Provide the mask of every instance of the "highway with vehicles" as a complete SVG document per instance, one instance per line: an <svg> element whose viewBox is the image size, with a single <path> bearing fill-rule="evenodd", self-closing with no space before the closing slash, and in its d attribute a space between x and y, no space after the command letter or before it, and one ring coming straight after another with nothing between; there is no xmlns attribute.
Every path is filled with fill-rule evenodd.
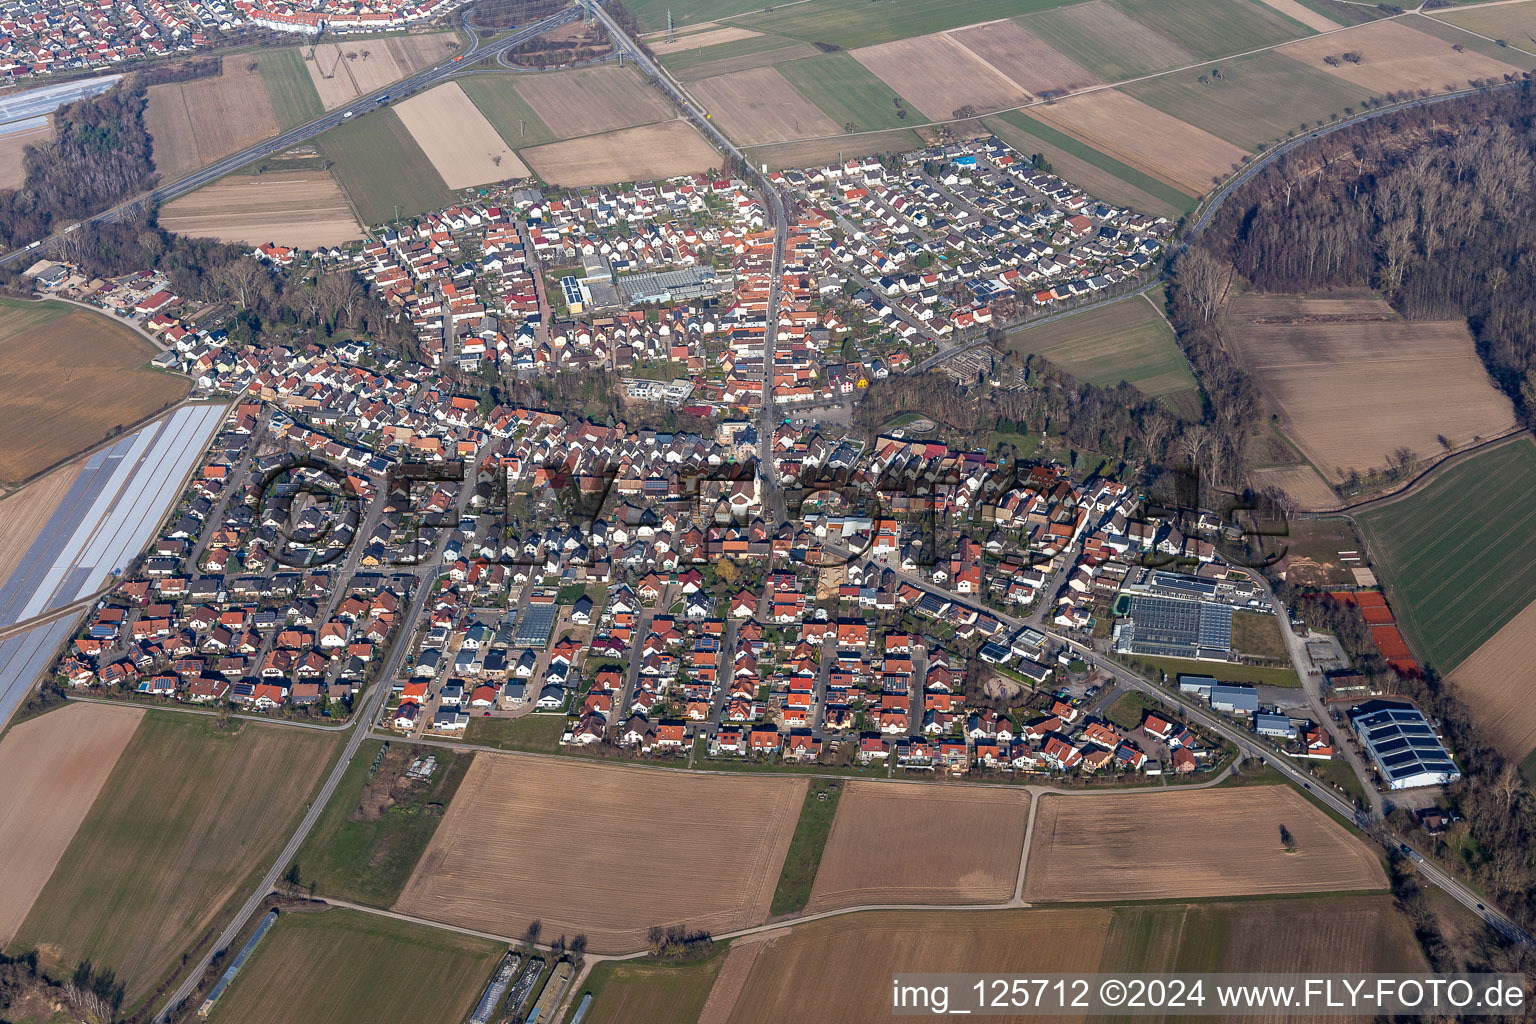
<svg viewBox="0 0 1536 1024"><path fill-rule="evenodd" d="M307 142L322 133L390 102L418 92L463 73L468 63L494 58L552 29L581 18L582 7L572 7L484 45L472 32L470 47L465 51L382 89L361 97L318 118L230 155L185 177L128 200L85 220L68 226L41 242L43 246L56 241L83 223L95 224L115 221L145 207L161 205L204 186L254 161ZM29 258L29 251L40 246L35 243L0 256L0 267Z"/></svg>

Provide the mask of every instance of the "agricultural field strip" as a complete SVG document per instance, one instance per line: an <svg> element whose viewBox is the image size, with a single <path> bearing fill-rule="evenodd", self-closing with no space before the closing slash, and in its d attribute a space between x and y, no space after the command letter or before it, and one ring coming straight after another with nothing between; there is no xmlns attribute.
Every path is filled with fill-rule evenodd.
<svg viewBox="0 0 1536 1024"><path fill-rule="evenodd" d="M86 612L82 611L34 627L0 641L0 729L31 690L32 684L49 665L58 651L75 630Z"/></svg>
<svg viewBox="0 0 1536 1024"><path fill-rule="evenodd" d="M223 405L187 405L115 446L93 469L89 465L67 498L0 593L0 626L20 622L71 602L90 592L105 576L142 548L177 494L180 481L214 433L226 410ZM108 477L102 480L102 472L113 455L119 456ZM75 517L90 490L91 505L83 515ZM66 535L63 527L72 519L75 528Z"/></svg>
<svg viewBox="0 0 1536 1024"><path fill-rule="evenodd" d="M1536 745L1536 705L1521 672L1536 656L1536 602L1532 602L1458 665L1450 676L1450 682L1497 749L1512 760L1523 760Z"/></svg>

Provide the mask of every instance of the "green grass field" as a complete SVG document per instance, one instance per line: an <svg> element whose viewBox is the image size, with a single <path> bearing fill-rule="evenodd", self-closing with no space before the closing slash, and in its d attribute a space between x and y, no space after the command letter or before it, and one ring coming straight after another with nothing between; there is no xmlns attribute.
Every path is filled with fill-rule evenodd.
<svg viewBox="0 0 1536 1024"><path fill-rule="evenodd" d="M897 117L896 93L849 54L840 52L779 64L777 69L803 96L821 109L840 126L850 122L859 130L898 128L911 123L925 120L906 102L907 118Z"/></svg>
<svg viewBox="0 0 1536 1024"><path fill-rule="evenodd" d="M583 1024L673 1024L697 1020L726 956L726 945L720 942L709 957L698 961L678 964L641 961L629 962L602 962L594 966L581 990L594 998ZM580 999L573 999L572 1016Z"/></svg>
<svg viewBox="0 0 1536 1024"><path fill-rule="evenodd" d="M498 747L506 750L532 752L556 752L567 723L565 716L556 714L531 714L517 718L471 717L465 736L466 742Z"/></svg>
<svg viewBox="0 0 1536 1024"><path fill-rule="evenodd" d="M449 205L454 195L393 110L385 108L371 112L317 137L315 142L334 163L333 173L366 226L390 222L397 214L403 218Z"/></svg>
<svg viewBox="0 0 1536 1024"><path fill-rule="evenodd" d="M408 1021L412 1024L457 1024L468 1015L504 950L500 943L343 909L333 909L319 913L283 912L208 1017L219 1024L348 1024L358 1021Z"/></svg>
<svg viewBox="0 0 1536 1024"><path fill-rule="evenodd" d="M1199 56L1214 59L1315 34L1313 30L1256 0L1111 0L1125 13L1179 43Z"/></svg>
<svg viewBox="0 0 1536 1024"><path fill-rule="evenodd" d="M558 141L561 137L549 129L516 91L512 75L480 75L460 79L461 88L512 149Z"/></svg>
<svg viewBox="0 0 1536 1024"><path fill-rule="evenodd" d="M1054 173L1095 196L1142 212L1174 220L1195 207L1196 198L1121 162L1019 111L1007 111L985 118L984 125L1025 155L1042 154L1050 163Z"/></svg>
<svg viewBox="0 0 1536 1024"><path fill-rule="evenodd" d="M1536 490L1536 443L1524 438L1455 465L1417 493L1356 516L1356 524L1363 528L1400 627L1430 664L1443 674L1451 671L1536 597L1536 510L1529 498Z"/></svg>
<svg viewBox="0 0 1536 1024"><path fill-rule="evenodd" d="M1267 52L1217 64L1222 78L1210 78L1210 67L1170 73L1126 86L1120 90L1156 108L1250 150L1284 138L1288 131L1298 130L1300 125L1343 114L1348 106L1358 108L1368 92L1277 52Z"/></svg>
<svg viewBox="0 0 1536 1024"><path fill-rule="evenodd" d="M772 34L762 34L742 39L676 51L664 55L659 59L672 72L683 80L700 79L732 69L715 66L719 61L791 47L805 48L803 41Z"/></svg>
<svg viewBox="0 0 1536 1024"><path fill-rule="evenodd" d="M1105 82L1114 82L1184 66L1199 60L1194 51L1177 40L1128 15L1105 0L1095 0L1089 3L1069 6L1018 19L1019 24Z"/></svg>
<svg viewBox="0 0 1536 1024"><path fill-rule="evenodd" d="M711 21L753 11L760 11L765 5L764 0L630 0L624 5L635 17L642 31L664 30L667 25L667 17L670 10L675 24L678 28L707 21Z"/></svg>
<svg viewBox="0 0 1536 1024"><path fill-rule="evenodd" d="M378 906L390 906L398 897L473 759L473 752L459 753L440 747L414 748L403 742L392 743L376 774L369 776L383 743L369 740L360 747L328 805L294 859L302 885L314 884L318 893ZM414 756L436 756L438 767L428 782L412 782L401 777ZM393 794L381 813L362 813L365 785L378 794Z"/></svg>
<svg viewBox="0 0 1536 1024"><path fill-rule="evenodd" d="M1140 726L1147 712L1167 713L1162 705L1148 696L1138 691L1122 693L1103 713L1105 718L1124 729L1133 730Z"/></svg>
<svg viewBox="0 0 1536 1024"><path fill-rule="evenodd" d="M1232 637L1233 648L1242 654L1257 658L1265 658L1283 662L1288 661L1288 653L1278 619L1274 615L1248 611L1238 611L1233 614Z"/></svg>
<svg viewBox="0 0 1536 1024"><path fill-rule="evenodd" d="M302 52L296 48L256 51L251 57L259 66L261 77L269 95L277 122L283 131L321 116L324 112L323 106L302 58Z"/></svg>
<svg viewBox="0 0 1536 1024"><path fill-rule="evenodd" d="M759 147L745 151L754 164L767 163L770 168L822 166L859 156L889 153L899 153L923 148L924 144L918 134L909 128L841 138L812 140Z"/></svg>
<svg viewBox="0 0 1536 1024"><path fill-rule="evenodd" d="M823 780L811 780L771 905L770 914L774 916L792 913L803 909L808 901L842 792L842 784Z"/></svg>
<svg viewBox="0 0 1536 1024"><path fill-rule="evenodd" d="M1147 656L1134 656L1131 661L1166 671L1170 684L1176 683L1177 675L1184 674L1210 676L1221 682L1299 688L1301 684L1294 670L1289 668L1273 668L1207 661Z"/></svg>
<svg viewBox="0 0 1536 1024"><path fill-rule="evenodd" d="M145 998L179 964L183 951L210 941L227 902L244 898L294 829L337 746L337 737L316 731L245 723L235 733L219 732L215 719L153 710L146 715L17 935L21 948L41 947L70 969L82 958L113 969L127 985L126 1010Z"/></svg>
<svg viewBox="0 0 1536 1024"><path fill-rule="evenodd" d="M762 12L729 18L731 24L810 42L824 42L850 49L1060 7L1065 0L967 0L961 4L951 0L882 0L877 4L864 0L815 0L781 7L769 13Z"/></svg>
<svg viewBox="0 0 1536 1024"><path fill-rule="evenodd" d="M1032 327L1006 337L1004 344L1011 350L1038 354L1084 382L1107 387L1126 381L1153 398L1196 389L1193 375L1168 323L1147 297L1133 296L1050 323Z"/></svg>

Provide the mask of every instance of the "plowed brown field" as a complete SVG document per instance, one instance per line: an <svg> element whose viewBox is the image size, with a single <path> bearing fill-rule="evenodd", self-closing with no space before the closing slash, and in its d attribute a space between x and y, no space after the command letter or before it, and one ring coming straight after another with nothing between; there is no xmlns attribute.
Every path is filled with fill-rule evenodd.
<svg viewBox="0 0 1536 1024"><path fill-rule="evenodd" d="M144 122L153 140L153 160L163 182L172 181L234 152L256 141L277 134L278 128L269 97L258 71L249 71L250 61L232 57L222 62L223 74L184 82L150 87Z"/></svg>
<svg viewBox="0 0 1536 1024"><path fill-rule="evenodd" d="M943 120L958 116L956 111L969 106L982 113L1019 106L1030 98L1018 85L948 35L934 34L904 39L849 51L856 59L930 119Z"/></svg>
<svg viewBox="0 0 1536 1024"><path fill-rule="evenodd" d="M1055 902L1178 898L1375 889L1387 884L1382 868L1374 852L1288 786L1215 789L1163 794L1134 794L1075 797L1045 796L1038 810L1024 887L1025 900ZM1294 838L1295 853L1285 852L1278 832L1282 824Z"/></svg>
<svg viewBox="0 0 1536 1024"><path fill-rule="evenodd" d="M605 67L519 76L516 85L517 92L558 137L568 138L661 121L672 116L673 112L657 91L648 87L632 68Z"/></svg>
<svg viewBox="0 0 1536 1024"><path fill-rule="evenodd" d="M1026 793L989 789L956 789L929 785L852 782L841 798L808 905L811 912L857 905L995 903L1012 898L1023 848L1029 799Z"/></svg>
<svg viewBox="0 0 1536 1024"><path fill-rule="evenodd" d="M1072 90L1097 83L1093 75L1014 21L1001 20L951 31L948 35L1024 89L1037 96L1048 92Z"/></svg>
<svg viewBox="0 0 1536 1024"><path fill-rule="evenodd" d="M666 122L555 143L524 150L522 156L538 175L546 181L570 187L656 179L703 171L720 166L721 156L686 120L676 119Z"/></svg>
<svg viewBox="0 0 1536 1024"><path fill-rule="evenodd" d="M325 109L330 110L402 79L414 72L446 59L459 47L455 33L441 33L352 41L325 42L313 47L314 59L305 51L305 64Z"/></svg>
<svg viewBox="0 0 1536 1024"><path fill-rule="evenodd" d="M797 92L778 70L771 66L704 79L691 84L691 89L710 110L714 118L743 145L758 145L812 137L838 134L842 130L827 115Z"/></svg>
<svg viewBox="0 0 1536 1024"><path fill-rule="evenodd" d="M17 725L0 742L0 776L6 784L0 788L0 864L4 864L6 883L0 887L0 945L9 942L53 872L142 718L142 709L81 702Z"/></svg>
<svg viewBox="0 0 1536 1024"><path fill-rule="evenodd" d="M233 175L171 203L160 212L160 224L169 230L186 235L259 245L268 242L304 248L314 248L361 238L363 233L332 176L324 171L274 172L255 176Z"/></svg>
<svg viewBox="0 0 1536 1024"><path fill-rule="evenodd" d="M1450 679L1457 695L1494 745L1506 757L1519 762L1536 747L1536 680L1531 667L1536 664L1536 602L1525 608L1451 672Z"/></svg>
<svg viewBox="0 0 1536 1024"><path fill-rule="evenodd" d="M1521 73L1520 69L1469 49L1455 51L1450 43L1394 20L1378 21L1326 35L1303 39L1283 46L1278 51L1359 86L1378 96L1390 91L1440 90L1466 87L1471 80ZM1359 64L1343 61L1336 67L1325 63L1324 57L1353 51L1363 55Z"/></svg>
<svg viewBox="0 0 1536 1024"><path fill-rule="evenodd" d="M649 927L678 925L720 933L764 921L806 790L804 780L675 774L604 763L586 763L480 753L394 909L433 920L510 935L519 935L531 920L541 919L546 935L586 933L595 952L626 952L644 948Z"/></svg>

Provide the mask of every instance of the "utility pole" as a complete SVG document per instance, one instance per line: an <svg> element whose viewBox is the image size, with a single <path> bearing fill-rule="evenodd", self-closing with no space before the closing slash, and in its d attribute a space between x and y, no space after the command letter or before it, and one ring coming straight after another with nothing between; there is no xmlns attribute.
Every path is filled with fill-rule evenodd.
<svg viewBox="0 0 1536 1024"><path fill-rule="evenodd" d="M672 12L670 7L667 12L667 42L671 43L675 41L674 25Z"/></svg>
<svg viewBox="0 0 1536 1024"><path fill-rule="evenodd" d="M526 119L520 119L520 138L525 136L526 132Z"/></svg>

